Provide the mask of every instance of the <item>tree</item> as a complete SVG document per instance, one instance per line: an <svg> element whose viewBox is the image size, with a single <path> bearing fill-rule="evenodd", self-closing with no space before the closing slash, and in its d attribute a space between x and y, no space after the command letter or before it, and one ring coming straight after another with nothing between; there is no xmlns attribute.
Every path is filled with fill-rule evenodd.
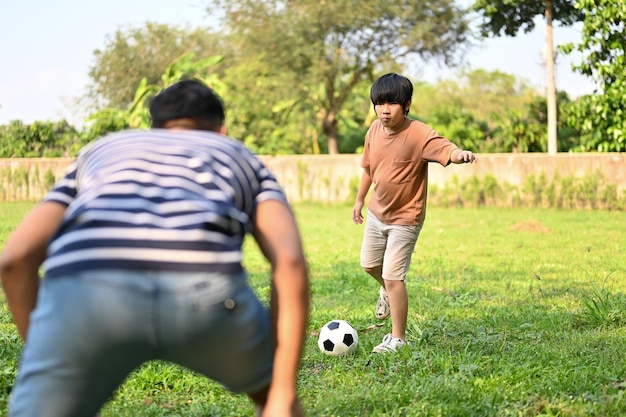
<svg viewBox="0 0 626 417"><path fill-rule="evenodd" d="M513 75L495 71L461 69L452 79L442 80L435 84L416 83L414 97L429 97L429 100L414 100L411 111L417 113L419 119L425 121L443 135L459 143L464 148L482 153L497 152L545 152L547 143L545 127L547 122L547 105L545 96L539 94L530 86ZM559 126L558 151L568 151L579 145L578 132L565 124L566 116L558 118ZM560 91L557 95L557 108L562 112L567 112L571 102L566 93Z"/></svg>
<svg viewBox="0 0 626 417"><path fill-rule="evenodd" d="M488 128L486 123L475 119L472 114L465 109L459 106L459 103L452 103L448 106L443 106L433 109L430 117L427 121L430 126L438 132L454 141L460 148L478 152L485 147L485 137L488 136Z"/></svg>
<svg viewBox="0 0 626 417"><path fill-rule="evenodd" d="M248 70L256 72L256 96L268 94L274 96L276 88L283 92L281 104L291 104L312 113L316 117L320 133L328 139L328 153L335 154L339 152L339 120L342 110L351 97L356 86L363 81L372 82L376 73L387 70L411 56L418 56L424 59L438 58L447 64L456 64L458 55L467 39L468 27L465 11L457 7L453 0L391 0L383 2L372 2L348 0L323 1L315 0L212 0L211 5L223 9L223 25L239 55L257 66Z"/></svg>
<svg viewBox="0 0 626 417"><path fill-rule="evenodd" d="M494 113L503 114L509 109L521 109L533 100L537 93L530 85L512 75L499 71L488 71L481 69L471 70L467 68L463 68L450 79L440 81L434 85L423 83L416 83L412 108L422 116L428 118L430 109L436 108L443 104L449 107L451 102L457 103L465 112L469 112L476 120L488 121ZM419 97L428 97L428 100L420 100Z"/></svg>
<svg viewBox="0 0 626 417"><path fill-rule="evenodd" d="M216 75L208 72L208 68L217 64L223 60L222 56L210 57L195 61L195 53L189 52L176 59L169 65L161 76L158 83L150 84L146 77L142 78L137 87L131 104L125 109L109 107L98 111L92 115L88 119L92 124L85 138L90 140L112 131L116 131L128 128L139 129L148 129L151 123L147 102L154 95L165 88L184 78L196 78L211 86L218 95L223 95L227 88Z"/></svg>
<svg viewBox="0 0 626 417"><path fill-rule="evenodd" d="M198 59L219 55L220 45L219 36L205 29L191 29L179 28L163 24L147 23L145 27L120 29L106 39L105 48L94 51L94 61L89 71L90 83L88 87L88 99L91 110L97 110L105 107L126 109L132 104L138 84L145 77L149 85L158 84L163 73L173 61L187 53L194 53Z"/></svg>
<svg viewBox="0 0 626 417"><path fill-rule="evenodd" d="M573 68L582 74L591 77L600 88L595 94L582 97L572 104L571 109L570 124L580 130L582 135L581 151L622 152L626 151L626 36L626 3L622 1L608 0L579 0L576 4L577 9L585 15L581 41L578 45L569 44L562 47L563 52L569 53L576 50L584 54L583 61Z"/></svg>
<svg viewBox="0 0 626 417"><path fill-rule="evenodd" d="M533 30L535 26L535 17L544 16L547 28L545 49L546 77L546 95L548 110L547 128L548 132L548 153L553 154L557 152L557 121L556 88L554 70L554 60L553 27L554 21L567 26L583 19L583 15L580 10L574 7L575 0L547 0L539 1L517 0L475 0L471 9L478 12L481 16L482 21L479 27L483 36L498 35L514 36L521 30L527 33Z"/></svg>
<svg viewBox="0 0 626 417"><path fill-rule="evenodd" d="M528 147L516 145L526 139L518 134L507 134L508 138L503 137L508 130L503 128L503 124L508 123L509 119L520 118L528 112L528 106L538 94L528 85L511 74L498 71L472 70L463 67L453 78L440 81L436 84L416 83L413 103L411 111L417 113L419 118L435 128L438 132L456 142L464 148L479 152L509 152L515 149L526 151ZM428 100L420 100L419 97L428 97Z"/></svg>
<svg viewBox="0 0 626 417"><path fill-rule="evenodd" d="M31 124L24 125L20 120L13 120L7 125L0 126L0 158L26 158L70 156L69 150L78 143L78 134L75 128L69 125L65 119L57 122L41 122L37 121Z"/></svg>

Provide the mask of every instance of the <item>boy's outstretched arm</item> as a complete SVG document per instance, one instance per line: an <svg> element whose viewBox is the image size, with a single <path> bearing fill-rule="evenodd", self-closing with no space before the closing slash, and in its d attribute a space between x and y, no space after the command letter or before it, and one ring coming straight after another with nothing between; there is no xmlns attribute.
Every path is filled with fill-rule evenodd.
<svg viewBox="0 0 626 417"><path fill-rule="evenodd" d="M254 236L261 250L272 266L272 290L270 306L276 341L273 376L262 415L283 416L303 415L293 411L300 408L297 398L296 388L298 371L305 339L309 310L309 282L308 269L299 232L294 214L286 203L276 200L267 200L258 205L254 222Z"/></svg>
<svg viewBox="0 0 626 417"><path fill-rule="evenodd" d="M60 225L66 209L64 205L53 202L43 202L33 209L18 226L6 242L0 261L0 275L2 284L13 319L23 340L25 341L29 325L29 318L31 311L35 308L39 284L39 269L47 254L47 244Z"/></svg>

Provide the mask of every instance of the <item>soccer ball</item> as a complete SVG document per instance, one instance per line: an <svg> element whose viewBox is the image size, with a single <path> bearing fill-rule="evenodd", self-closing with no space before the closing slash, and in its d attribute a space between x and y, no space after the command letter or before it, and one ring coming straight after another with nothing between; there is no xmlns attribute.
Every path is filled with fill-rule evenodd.
<svg viewBox="0 0 626 417"><path fill-rule="evenodd" d="M337 356L347 354L355 351L358 344L358 336L357 332L347 321L341 320L332 320L324 325L320 331L318 339L318 345L320 350L324 353L331 356Z"/></svg>

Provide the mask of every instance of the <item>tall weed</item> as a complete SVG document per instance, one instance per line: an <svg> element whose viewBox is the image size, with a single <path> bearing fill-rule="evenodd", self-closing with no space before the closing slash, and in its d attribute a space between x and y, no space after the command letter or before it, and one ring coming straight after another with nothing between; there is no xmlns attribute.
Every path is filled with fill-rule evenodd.
<svg viewBox="0 0 626 417"><path fill-rule="evenodd" d="M583 307L578 316L578 320L581 325L603 329L613 327L620 327L626 325L626 295L621 292L614 293L606 286L610 275L606 275L608 276L603 280L602 285L598 285L595 281L591 281L592 287L590 291L582 296Z"/></svg>
<svg viewBox="0 0 626 417"><path fill-rule="evenodd" d="M489 174L481 178L474 176L462 181L455 175L444 187L430 186L429 201L432 205L443 207L520 207L541 208L606 210L619 211L626 209L626 192L620 192L617 185L607 181L600 171L589 173L581 177L567 176L562 178L557 174L551 179L543 173L536 174L532 173L526 176L521 187L508 183L499 183L496 178Z"/></svg>

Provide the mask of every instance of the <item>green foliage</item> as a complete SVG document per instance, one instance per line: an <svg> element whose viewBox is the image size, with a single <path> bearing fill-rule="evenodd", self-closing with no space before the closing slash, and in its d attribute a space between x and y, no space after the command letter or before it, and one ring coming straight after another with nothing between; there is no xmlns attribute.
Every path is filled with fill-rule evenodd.
<svg viewBox="0 0 626 417"><path fill-rule="evenodd" d="M515 36L520 30L526 33L530 32L535 28L536 18L545 15L546 4L551 4L553 20L567 26L583 19L584 15L580 9L575 6L576 0L552 0L548 3L543 1L511 0L475 0L472 6L472 10L478 12L481 16L481 23L479 27L483 36L497 35Z"/></svg>
<svg viewBox="0 0 626 417"><path fill-rule="evenodd" d="M504 116L508 111L524 108L540 96L535 89L513 75L497 71L488 71L480 69L471 70L463 67L453 78L440 81L434 84L422 83L416 83L412 109L425 119L430 120L432 111L442 108L454 108L471 115L474 120L487 122L491 129L493 126L492 119L497 116Z"/></svg>
<svg viewBox="0 0 626 417"><path fill-rule="evenodd" d="M465 149L483 153L528 152L546 152L547 140L545 126L547 122L547 106L545 97L540 96L536 91L511 75L497 71L489 72L482 70L471 71L464 68L453 80L444 80L435 84L417 83L412 109L419 111L419 118ZM559 119L559 150L567 151L579 145L577 130L567 127L564 117ZM570 102L566 94L561 92L557 96L559 109L564 115Z"/></svg>
<svg viewBox="0 0 626 417"><path fill-rule="evenodd" d="M244 143L255 153L267 155L304 154L320 154L318 131L312 121L315 120L314 109L307 107L307 102L300 100L280 99L275 96L263 97L261 103L254 102L235 93L228 96L233 100L229 106L229 134L234 137L243 139ZM271 98L277 98L277 102L273 102Z"/></svg>
<svg viewBox="0 0 626 417"><path fill-rule="evenodd" d="M345 116L341 111L353 100L367 101L368 94L355 96L355 92L362 83L370 84L378 72L400 67L398 63L412 55L425 59L440 58L449 63L455 60L460 45L466 42L468 26L464 11L458 8L452 0L436 0L432 2L396 0L384 2L356 2L349 0L322 2L311 0L288 1L213 0L210 10L221 9L224 13L223 22L235 59L229 71L239 88L234 93L242 92L227 101L237 107L237 118L244 108L251 110L243 121L253 128L251 136L244 132L245 141L275 141L275 145L256 144L256 148L285 149L283 135L274 133L275 129L305 133L291 140L296 150L303 147L296 142L312 143L314 152L326 148L330 154L339 153L339 122ZM293 114L294 118L282 119L280 114L270 111L277 105L284 111ZM253 91L254 103L244 103L249 100ZM291 129L286 123L295 125Z"/></svg>
<svg viewBox="0 0 626 417"><path fill-rule="evenodd" d="M108 133L129 128L148 128L149 122L146 100L155 92L181 78L192 76L203 79L225 98L228 132L230 136L240 139L256 154L270 155L327 153L328 145L320 136L315 120L317 110L308 106L308 100L289 100L289 82L281 83L276 79L257 79L257 85L249 88L244 80L252 78L255 66L234 66L233 71L223 74L208 71L223 64L224 57L218 56L196 60L194 54L190 53L180 57L168 66L157 84L148 84L145 77L137 87L132 105L128 109L105 108L90 116L88 127L62 150L62 155L75 155L82 145ZM498 152L541 152L545 150L545 132L541 129L546 120L546 102L535 91L509 74L481 70L471 71L464 69L452 80L443 80L435 84L416 82L411 116L428 123L436 130L464 148L483 153ZM365 133L375 116L368 98L370 82L362 81L355 88L355 95L346 102L337 119L340 142L339 150L343 153L360 153ZM559 131L560 139L559 151L579 150L577 131L562 124ZM566 94L560 93L559 106L567 111L571 103ZM256 94L254 100L250 100L250 91L266 90L267 94ZM320 98L324 90L320 86L316 96Z"/></svg>
<svg viewBox="0 0 626 417"><path fill-rule="evenodd" d="M358 153L373 115L368 98L370 84L379 73L390 71L403 72L409 56L427 60L437 59L454 66L468 35L468 15L451 0L420 1L396 1L373 4L346 0L320 3L312 0L286 1L213 0L210 13L224 13L222 36L203 29L177 28L148 22L145 27L118 30L95 55L89 95L95 110L86 131L79 134L72 127L42 123L24 126L18 120L0 128L0 156L73 156L82 145L106 133L132 127L146 128L149 123L145 102L149 96L171 82L186 76L205 77L225 100L229 134L241 140L256 153L270 155L287 154ZM547 144L545 126L548 121L546 100L509 73L462 69L453 80L444 80L435 84L417 83L411 113L465 148L480 152L545 152ZM562 51L582 51L586 58L577 68L582 74L593 77L600 87L598 92L571 102L564 93L558 94L558 151L624 151L626 83L624 79L624 2L580 0L574 8L574 1L553 1L554 20L566 26L585 17L582 44L563 46ZM482 14L482 34L509 35L532 29L546 4L516 0L476 0L471 9Z"/></svg>
<svg viewBox="0 0 626 417"><path fill-rule="evenodd" d="M499 36L503 34L514 37L519 31L530 32L535 26L535 19L540 16L544 18L546 23L547 38L551 42L545 45L544 56L547 69L546 90L547 112L546 125L546 150L550 153L557 153L559 144L557 98L554 74L554 46L552 42L554 21L566 26L583 19L583 15L574 5L574 0L558 0L536 1L532 2L520 0L475 0L471 10L478 12L481 17L479 29L484 38L490 35ZM534 144L539 143L533 129L529 129L524 122L517 117L513 117L512 121L507 126L505 135L509 141L520 135L523 129L525 138L517 143L522 149L529 148Z"/></svg>
<svg viewBox="0 0 626 417"><path fill-rule="evenodd" d="M108 133L119 131L129 128L127 117L128 110L115 109L111 108L107 108L98 111L87 118L88 126L82 136L85 144L102 136Z"/></svg>
<svg viewBox="0 0 626 417"><path fill-rule="evenodd" d="M17 370L22 344L19 336L15 330L8 307L4 299L3 294L0 294L0 359L0 398L7 399L10 394L13 383L17 374ZM3 229L0 234L0 244L6 240L7 232ZM7 408L4 404L6 401L0 401L0 412ZM13 228L16 225L12 223ZM3 411L2 415L6 414Z"/></svg>
<svg viewBox="0 0 626 417"><path fill-rule="evenodd" d="M182 55L172 62L161 76L158 84L149 84L147 78L142 78L136 89L132 102L127 109L111 108L106 108L97 112L89 117L87 121L93 123L85 136L89 139L94 139L107 133L128 128L139 129L149 129L151 121L147 105L149 99L163 89L184 78L197 78L213 88L219 94L225 92L226 86L219 80L217 76L208 72L208 68L222 61L223 57L219 56L195 60L195 54L191 52Z"/></svg>
<svg viewBox="0 0 626 417"><path fill-rule="evenodd" d="M148 21L143 28L128 27L120 29L106 39L104 48L94 51L94 60L89 72L90 82L88 97L94 109L100 109L104 107L126 109L132 105L138 86L144 77L149 85L158 84L166 70L176 59L188 53L193 53L200 60L209 57L219 55L221 41L218 35L206 28L180 28Z"/></svg>
<svg viewBox="0 0 626 417"><path fill-rule="evenodd" d="M598 328L619 327L626 325L626 294L620 292L614 293L605 285L609 277L608 275L601 286L595 282L591 282L592 287L589 293L583 295L583 307L578 314L578 321L580 325Z"/></svg>
<svg viewBox="0 0 626 417"><path fill-rule="evenodd" d="M64 120L57 122L35 122L26 126L20 120L15 120L6 125L0 126L0 158L46 157L69 156L68 151L75 144L80 142L79 135L77 131Z"/></svg>
<svg viewBox="0 0 626 417"><path fill-rule="evenodd" d="M44 189L51 189L57 180L55 176L52 171L49 169L45 172L44 176L43 185Z"/></svg>
<svg viewBox="0 0 626 417"><path fill-rule="evenodd" d="M566 54L576 50L584 55L583 61L572 68L577 71L593 79L600 88L595 94L582 97L574 103L570 111L568 122L582 133L580 151L620 152L626 151L626 36L625 32L626 12L626 3L621 1L601 0L578 0L575 7L585 15L581 42L576 45L570 43L561 48Z"/></svg>
<svg viewBox="0 0 626 417"><path fill-rule="evenodd" d="M476 121L473 116L463 109L452 107L442 107L430 111L430 117L427 122L434 129L438 132L454 141L454 143L464 149L471 150L476 152L481 149L488 131L487 126L485 122Z"/></svg>
<svg viewBox="0 0 626 417"><path fill-rule="evenodd" d="M543 152L546 150L545 129L543 125L539 124L534 120L523 110L516 111L508 111L505 116L498 116L495 121L497 126L495 130L492 134L492 146L495 146L496 152Z"/></svg>

